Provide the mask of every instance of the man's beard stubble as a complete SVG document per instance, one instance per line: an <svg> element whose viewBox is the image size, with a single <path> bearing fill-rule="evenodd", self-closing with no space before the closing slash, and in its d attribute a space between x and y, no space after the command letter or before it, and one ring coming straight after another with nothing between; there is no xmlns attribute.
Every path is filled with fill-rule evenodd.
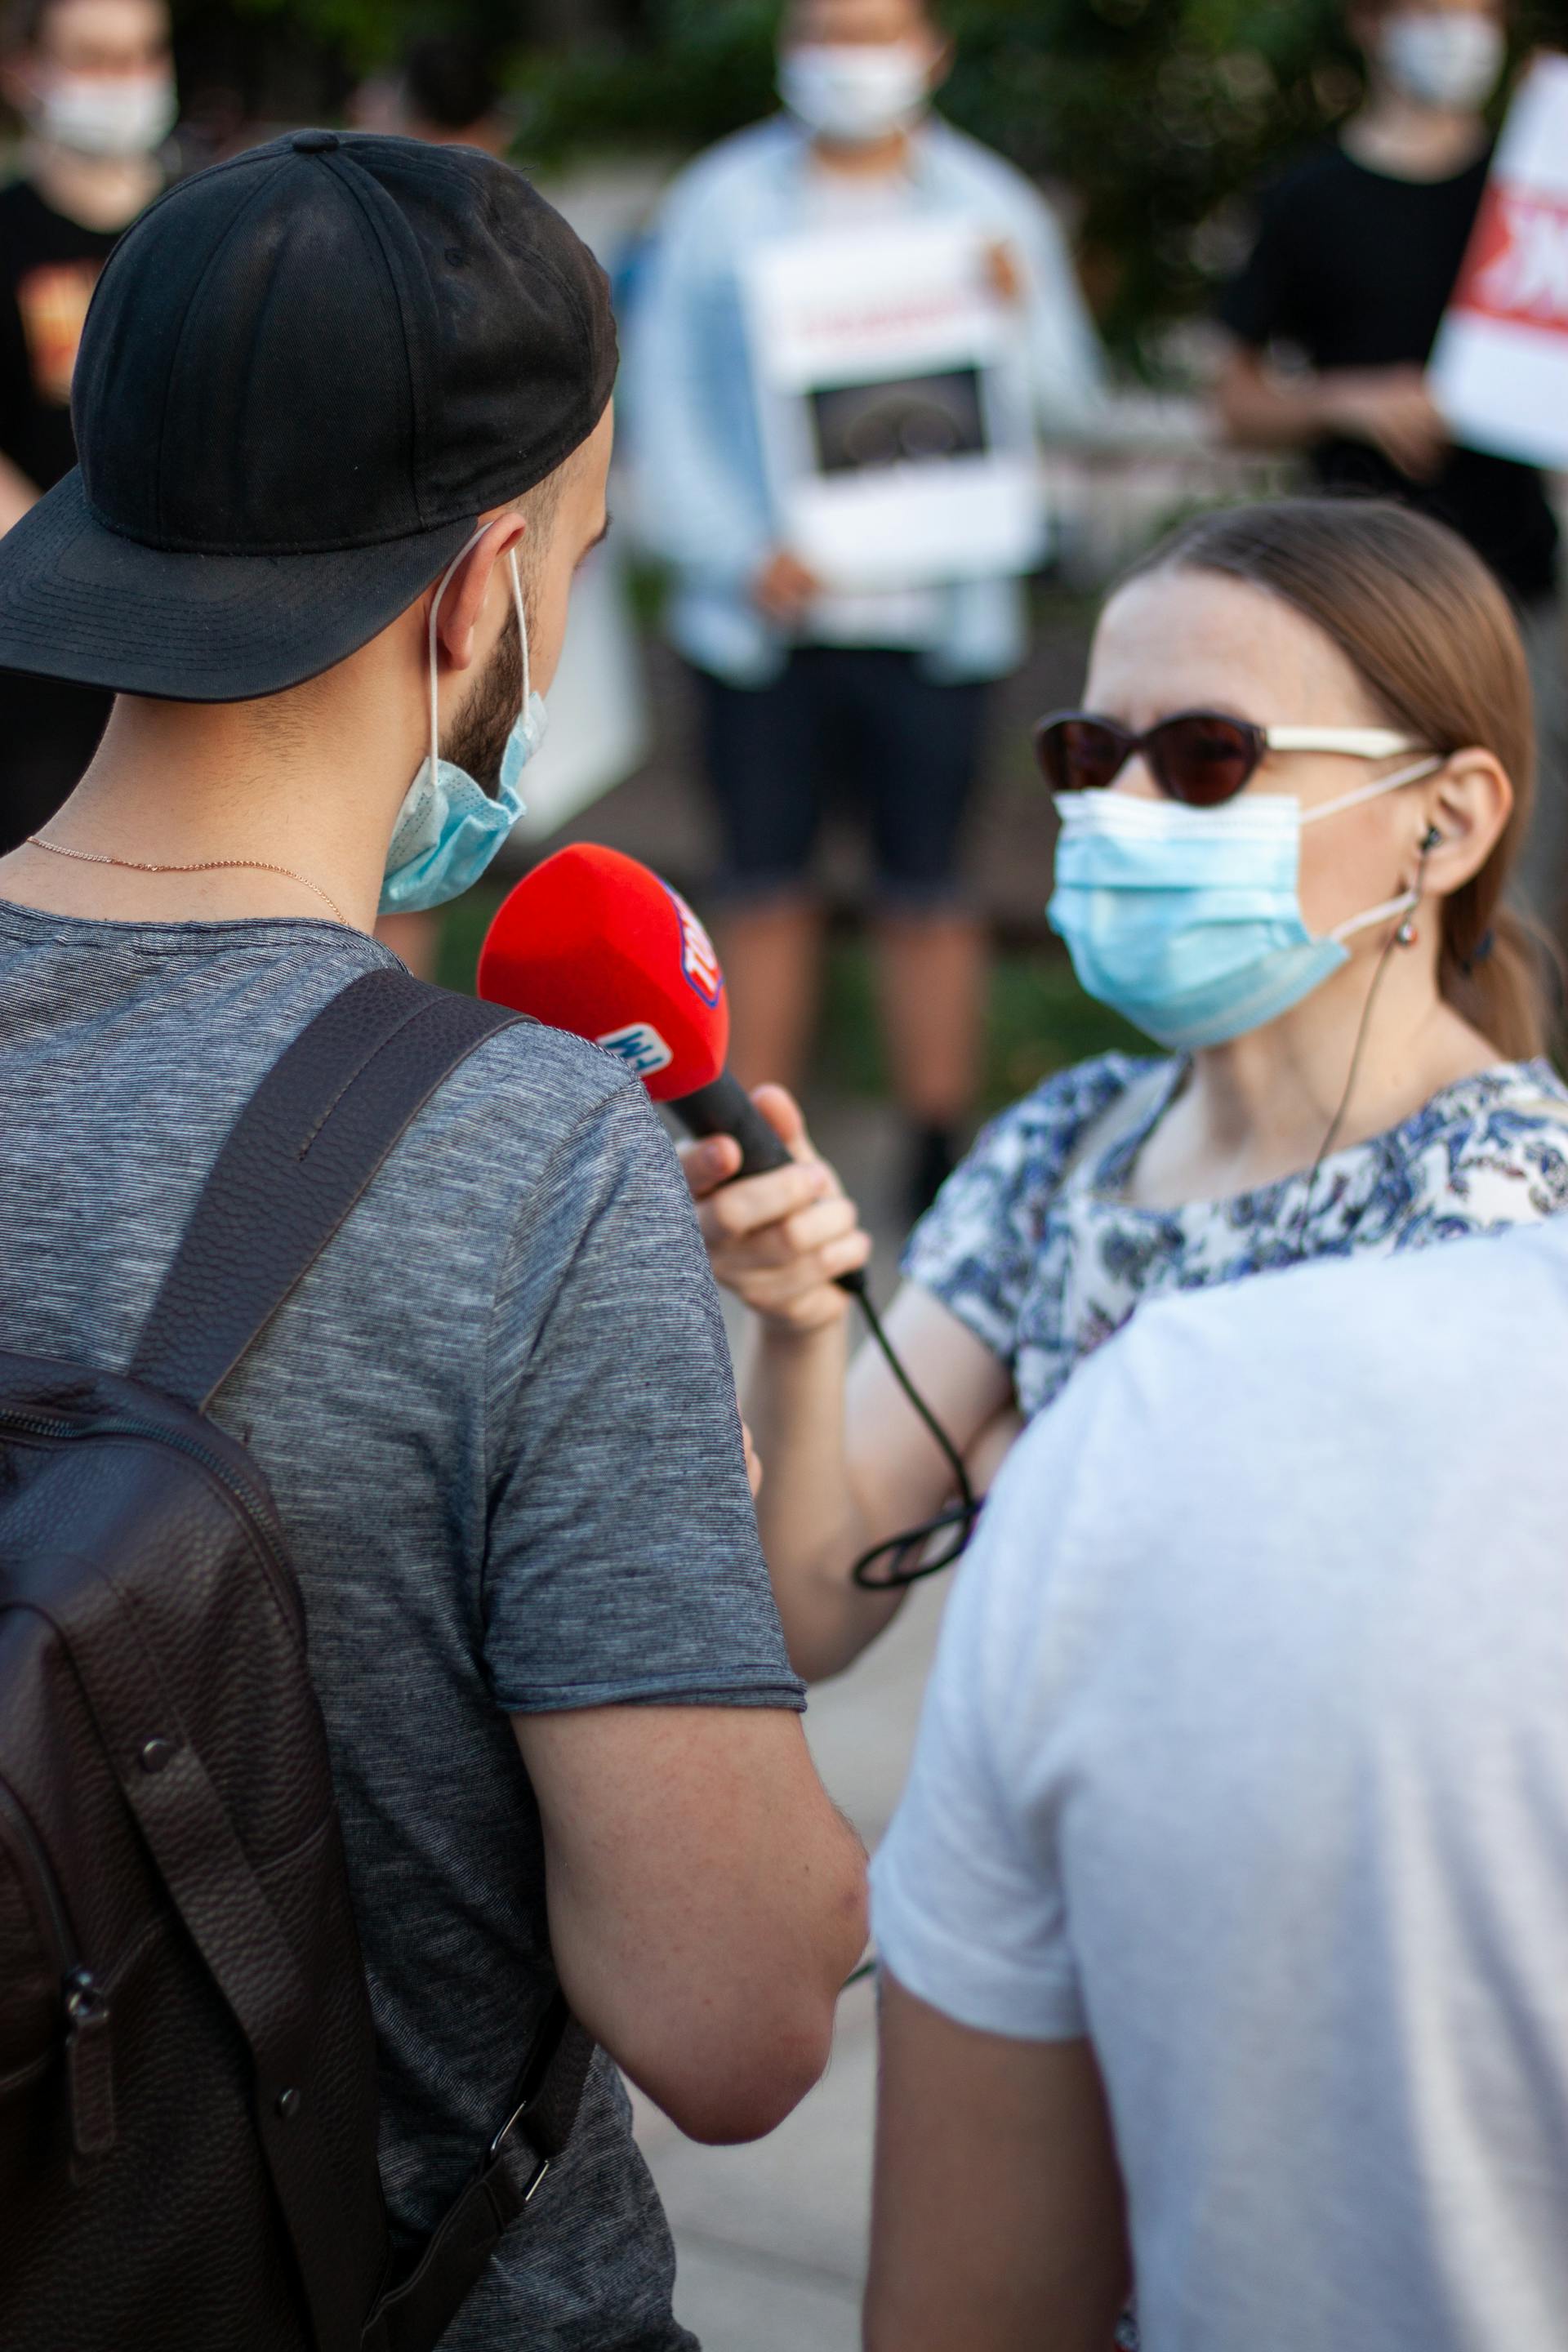
<svg viewBox="0 0 1568 2352"><path fill-rule="evenodd" d="M452 723L441 750L442 757L468 772L489 798L498 798L500 773L507 744L519 718L522 701L522 659L518 621L515 607L510 614L487 668L476 682L467 703Z"/></svg>

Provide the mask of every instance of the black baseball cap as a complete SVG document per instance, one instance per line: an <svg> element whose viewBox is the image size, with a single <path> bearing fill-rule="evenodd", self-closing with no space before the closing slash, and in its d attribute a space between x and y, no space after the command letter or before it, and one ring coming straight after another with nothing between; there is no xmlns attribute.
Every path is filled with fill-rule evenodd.
<svg viewBox="0 0 1568 2352"><path fill-rule="evenodd" d="M175 700L227 701L268 695L321 673L368 642L416 600L462 549L480 515L537 485L592 434L609 401L617 361L605 275L574 232L518 171L476 150L387 136L302 130L190 177L153 204L113 249L90 304L73 383L73 419L80 463L0 541L0 667Z"/></svg>

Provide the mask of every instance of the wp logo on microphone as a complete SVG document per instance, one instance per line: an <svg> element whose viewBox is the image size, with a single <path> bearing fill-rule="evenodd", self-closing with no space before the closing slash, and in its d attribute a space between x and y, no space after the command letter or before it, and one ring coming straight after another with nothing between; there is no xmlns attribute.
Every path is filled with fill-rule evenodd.
<svg viewBox="0 0 1568 2352"><path fill-rule="evenodd" d="M650 1022L637 1021L598 1036L594 1042L620 1059L638 1079L646 1079L673 1064L674 1051Z"/></svg>
<svg viewBox="0 0 1568 2352"><path fill-rule="evenodd" d="M682 970L687 982L708 1006L716 1006L724 985L722 971L710 940L702 923L680 895L668 884L664 886L677 911L681 930Z"/></svg>

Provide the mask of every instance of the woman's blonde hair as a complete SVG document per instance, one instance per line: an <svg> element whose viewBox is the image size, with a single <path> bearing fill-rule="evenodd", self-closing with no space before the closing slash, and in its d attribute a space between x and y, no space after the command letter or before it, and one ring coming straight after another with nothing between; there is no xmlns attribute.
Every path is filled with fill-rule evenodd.
<svg viewBox="0 0 1568 2352"><path fill-rule="evenodd" d="M1523 643L1505 593L1481 559L1447 527L1391 501L1346 498L1300 498L1211 512L1180 528L1125 575L1123 582L1165 571L1204 572L1240 581L1274 595L1315 625L1346 656L1389 723L1447 755L1473 746L1492 752L1512 782L1515 802L1509 821L1480 871L1443 902L1438 983L1443 996L1508 1059L1542 1052L1549 1024L1542 955L1530 929L1501 900L1529 825L1533 798L1536 749L1531 689Z"/></svg>

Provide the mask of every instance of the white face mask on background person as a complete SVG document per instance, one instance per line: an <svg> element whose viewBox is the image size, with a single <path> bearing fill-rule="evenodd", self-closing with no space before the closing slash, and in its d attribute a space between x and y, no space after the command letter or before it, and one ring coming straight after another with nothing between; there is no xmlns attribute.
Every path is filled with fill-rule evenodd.
<svg viewBox="0 0 1568 2352"><path fill-rule="evenodd" d="M1493 17L1478 11L1436 13L1403 9L1386 18L1378 41L1378 60L1387 79L1405 96L1429 107L1457 112L1469 112L1485 105L1497 88L1506 60L1507 46L1503 28Z"/></svg>
<svg viewBox="0 0 1568 2352"><path fill-rule="evenodd" d="M154 73L111 77L59 73L47 78L28 111L37 134L58 146L82 155L125 161L155 152L170 135L179 114L176 89L172 74Z"/></svg>
<svg viewBox="0 0 1568 2352"><path fill-rule="evenodd" d="M910 127L923 114L929 99L931 68L926 50L915 43L888 44L811 44L790 47L781 54L776 88L785 106L805 127L825 139L848 143L874 141Z"/></svg>

